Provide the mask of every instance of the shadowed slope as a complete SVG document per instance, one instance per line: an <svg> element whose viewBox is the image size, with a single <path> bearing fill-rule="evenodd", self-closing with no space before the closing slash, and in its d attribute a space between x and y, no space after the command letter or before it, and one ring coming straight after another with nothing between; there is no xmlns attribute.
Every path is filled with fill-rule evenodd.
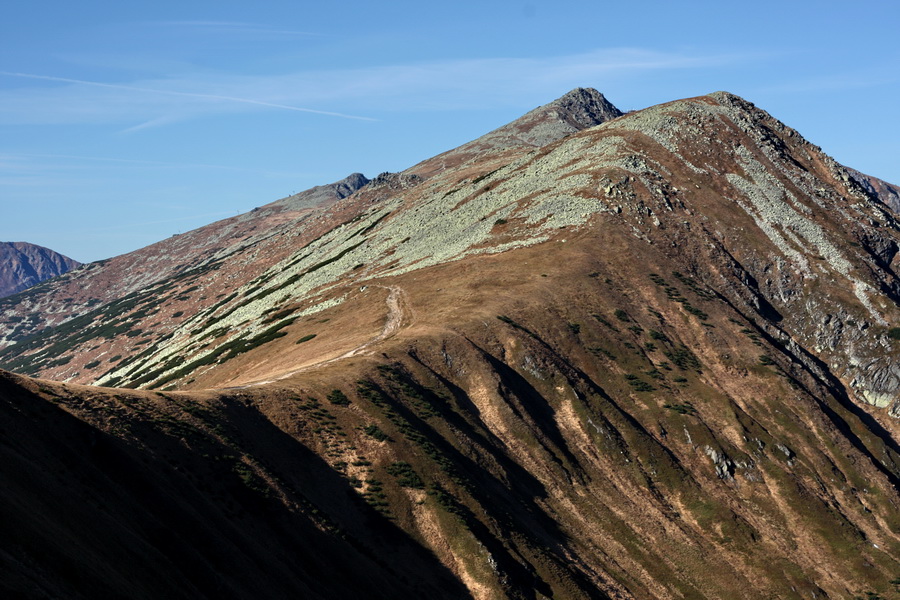
<svg viewBox="0 0 900 600"><path fill-rule="evenodd" d="M18 380L4 375L0 381L0 407L3 429L0 506L3 547L0 556L1 588L8 597L250 598L330 598L465 597L465 593L430 554L378 514L352 503L349 485L310 450L273 426L263 415L239 398L218 398L214 408L157 396L112 394L99 390L67 389L46 385L35 391L20 386ZM274 474L261 465L273 465Z"/></svg>

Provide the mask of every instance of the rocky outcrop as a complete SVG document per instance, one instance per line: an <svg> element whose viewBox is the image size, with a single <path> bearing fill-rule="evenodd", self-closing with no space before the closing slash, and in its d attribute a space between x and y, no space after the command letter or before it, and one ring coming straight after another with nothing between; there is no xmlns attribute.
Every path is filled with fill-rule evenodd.
<svg viewBox="0 0 900 600"><path fill-rule="evenodd" d="M335 199L344 199L370 182L362 173L354 173L339 181L328 185L317 186L305 191L277 201L256 210L261 211L279 211L284 210L293 211L320 207L335 201Z"/></svg>
<svg viewBox="0 0 900 600"><path fill-rule="evenodd" d="M44 247L24 242L0 242L0 297L10 296L46 280L60 275L78 267L81 263Z"/></svg>
<svg viewBox="0 0 900 600"><path fill-rule="evenodd" d="M848 168L847 170L856 181L869 193L890 208L896 213L900 213L900 187L886 182L882 180Z"/></svg>

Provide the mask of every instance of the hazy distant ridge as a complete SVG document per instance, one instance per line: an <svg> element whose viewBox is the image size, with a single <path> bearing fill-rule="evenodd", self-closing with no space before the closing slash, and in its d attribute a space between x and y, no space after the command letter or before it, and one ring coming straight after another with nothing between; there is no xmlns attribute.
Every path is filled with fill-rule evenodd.
<svg viewBox="0 0 900 600"><path fill-rule="evenodd" d="M78 267L81 263L47 248L25 242L0 242L0 297L12 295L35 285L43 281L57 276Z"/></svg>

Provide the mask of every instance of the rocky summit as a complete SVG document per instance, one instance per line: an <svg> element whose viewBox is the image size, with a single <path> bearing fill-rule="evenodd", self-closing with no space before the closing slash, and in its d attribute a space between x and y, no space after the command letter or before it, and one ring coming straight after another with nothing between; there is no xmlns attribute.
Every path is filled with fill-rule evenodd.
<svg viewBox="0 0 900 600"><path fill-rule="evenodd" d="M347 178L114 259L92 264L0 303L0 409L3 413L0 470L0 589L10 597L335 598L890 598L900 593L900 233L893 186L840 165L794 130L745 100L723 91L623 114L595 90L578 89L480 138L399 172Z"/></svg>
<svg viewBox="0 0 900 600"><path fill-rule="evenodd" d="M0 242L0 298L12 295L76 268L82 264L76 261L44 247L24 242Z"/></svg>

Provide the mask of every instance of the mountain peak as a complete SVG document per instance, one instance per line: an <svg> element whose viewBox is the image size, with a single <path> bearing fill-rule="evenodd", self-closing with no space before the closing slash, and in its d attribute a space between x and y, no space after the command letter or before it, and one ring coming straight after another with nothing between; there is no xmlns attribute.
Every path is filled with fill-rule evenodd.
<svg viewBox="0 0 900 600"><path fill-rule="evenodd" d="M578 87L568 92L559 98L525 115L523 119L533 114L542 115L549 111L556 111L557 117L579 130L595 126L623 115L621 111L606 99L604 95L595 89Z"/></svg>
<svg viewBox="0 0 900 600"><path fill-rule="evenodd" d="M43 281L62 274L81 265L81 263L47 248L25 242L0 242L0 297L9 296L33 286Z"/></svg>
<svg viewBox="0 0 900 600"><path fill-rule="evenodd" d="M572 133L598 125L624 114L596 90L591 88L575 88L554 101L534 109L521 117L477 139L473 143L494 142L490 145L495 148L503 141L507 145L527 145L539 147L558 140Z"/></svg>
<svg viewBox="0 0 900 600"><path fill-rule="evenodd" d="M453 165L461 164L485 152L524 147L541 147L579 131L601 124L624 114L595 89L578 87L553 101L532 110L515 120L463 145L417 165L409 171L420 175L427 176Z"/></svg>

